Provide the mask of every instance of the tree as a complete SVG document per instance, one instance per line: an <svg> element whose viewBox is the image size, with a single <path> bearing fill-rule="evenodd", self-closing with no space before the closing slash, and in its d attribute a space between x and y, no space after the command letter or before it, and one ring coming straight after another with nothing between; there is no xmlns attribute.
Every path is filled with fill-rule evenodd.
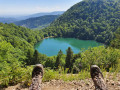
<svg viewBox="0 0 120 90"><path fill-rule="evenodd" d="M115 38L111 41L110 46L115 48L120 49L120 28L118 28L116 32L114 34Z"/></svg>
<svg viewBox="0 0 120 90"><path fill-rule="evenodd" d="M56 60L55 66L57 70L59 65L60 67L61 65L61 60L63 53L60 49L60 51L58 53Z"/></svg>
<svg viewBox="0 0 120 90"><path fill-rule="evenodd" d="M31 65L32 64L33 56L33 52L30 48L27 53L27 57L26 62L27 65Z"/></svg>
<svg viewBox="0 0 120 90"><path fill-rule="evenodd" d="M39 53L36 49L33 56L33 59L32 64L39 64L40 62L39 57Z"/></svg>
<svg viewBox="0 0 120 90"><path fill-rule="evenodd" d="M69 68L69 71L67 72L71 72L72 68L72 64L73 56L73 52L71 48L69 47L68 46L66 59L65 68Z"/></svg>

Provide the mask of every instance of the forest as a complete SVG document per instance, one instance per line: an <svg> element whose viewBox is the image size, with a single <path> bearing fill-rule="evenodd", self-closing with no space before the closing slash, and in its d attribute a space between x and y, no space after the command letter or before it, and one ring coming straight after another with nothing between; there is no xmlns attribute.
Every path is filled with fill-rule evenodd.
<svg viewBox="0 0 120 90"><path fill-rule="evenodd" d="M120 22L120 16L119 18L120 12L120 4L119 0L83 0L83 1L77 4L72 7L66 12L56 20L48 27L44 29L40 30L35 30L35 31L24 27L18 26L14 24L0 23L0 87L6 87L10 85L14 85L25 81L25 85L29 86L30 85L31 73L34 65L40 63L44 65L45 71L49 76L45 75L44 81L50 80L52 76L54 71L61 73L65 72L66 73L72 73L76 74L83 71L89 71L90 65L96 64L97 65L105 70L105 71L110 72L120 72L120 30L119 26ZM49 57L40 53L36 50L34 50L34 45L38 42L46 37L51 37L49 36L60 37L72 37L87 40L85 39L94 40L104 43L106 45L92 48L87 49L89 50L84 50L78 54L74 54L71 48L69 46L67 50L65 55L61 50L59 51L57 56L53 56Z"/></svg>

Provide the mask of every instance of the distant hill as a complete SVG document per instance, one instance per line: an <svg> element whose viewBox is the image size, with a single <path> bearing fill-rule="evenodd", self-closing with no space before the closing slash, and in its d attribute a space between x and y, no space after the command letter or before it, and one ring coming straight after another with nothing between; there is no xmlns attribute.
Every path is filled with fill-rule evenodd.
<svg viewBox="0 0 120 90"><path fill-rule="evenodd" d="M66 11L57 11L53 12L50 12L38 13L30 15L18 17L16 19L20 20L24 20L30 18L43 16L48 15L60 15L64 13Z"/></svg>
<svg viewBox="0 0 120 90"><path fill-rule="evenodd" d="M4 16L0 16L0 22L5 23L12 23L17 21L26 20L26 19L38 17L48 15L60 15L64 13L66 11L57 11L53 12L50 12L38 13L30 15L22 16L10 16L12 15L8 16L10 15Z"/></svg>
<svg viewBox="0 0 120 90"><path fill-rule="evenodd" d="M0 22L5 23L9 23L17 21L18 20L14 18L10 18L0 17Z"/></svg>
<svg viewBox="0 0 120 90"><path fill-rule="evenodd" d="M44 16L37 17L33 18L30 18L28 19L15 22L13 22L17 25L25 27L30 28L30 29L37 28L41 29L46 27L50 25L51 21L52 22L60 16L58 15L46 15Z"/></svg>
<svg viewBox="0 0 120 90"><path fill-rule="evenodd" d="M96 41L108 44L114 36L113 33L120 25L120 0L84 0L76 4L69 9L54 22L47 28L43 30L46 32L49 32L49 36L53 35L59 37L72 37L80 39L89 40L96 40Z"/></svg>

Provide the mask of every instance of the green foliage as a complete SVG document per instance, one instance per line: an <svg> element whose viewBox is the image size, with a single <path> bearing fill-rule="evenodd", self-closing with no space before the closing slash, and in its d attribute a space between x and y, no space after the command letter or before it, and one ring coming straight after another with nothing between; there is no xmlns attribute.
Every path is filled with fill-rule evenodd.
<svg viewBox="0 0 120 90"><path fill-rule="evenodd" d="M110 46L115 48L120 49L120 29L119 27L115 33L114 32L115 36L114 34L115 38L111 41Z"/></svg>
<svg viewBox="0 0 120 90"><path fill-rule="evenodd" d="M33 31L29 29L14 25L15 24L4 24L0 23L0 41L5 41L11 43L11 44L13 47L21 50L27 58L25 59L27 60L24 60L28 65L32 63L33 62L31 62L33 58L34 48L35 43L36 43L42 39L43 37L44 39L44 33L41 32L43 31Z"/></svg>
<svg viewBox="0 0 120 90"><path fill-rule="evenodd" d="M33 61L33 50L31 50L29 49L26 56L27 58L25 61L27 65L31 65Z"/></svg>
<svg viewBox="0 0 120 90"><path fill-rule="evenodd" d="M83 80L87 78L90 78L90 72L86 70L84 70L80 72L77 74L66 74L63 68L61 73L57 71L51 70L47 68L46 67L43 79L43 83L45 81L49 81L54 79L57 80L69 81L76 80ZM59 69L60 69L60 68L59 67Z"/></svg>
<svg viewBox="0 0 120 90"><path fill-rule="evenodd" d="M23 27L17 26L13 24L4 24L0 23L0 35L4 41L5 39L6 41L11 43L14 47L17 47L24 50L24 48L28 47L27 46L31 48L33 47L30 45L33 45L39 41L43 38L45 38L42 36L44 36L42 32L43 31L33 31L29 29Z"/></svg>
<svg viewBox="0 0 120 90"><path fill-rule="evenodd" d="M63 65L62 60L63 52L61 50L58 52L58 56L57 54L55 65L55 66L57 70L60 65L62 68Z"/></svg>
<svg viewBox="0 0 120 90"><path fill-rule="evenodd" d="M47 81L55 79L59 79L59 75L58 71L51 70L46 68L44 74L43 81Z"/></svg>
<svg viewBox="0 0 120 90"><path fill-rule="evenodd" d="M4 86L13 85L23 81L28 78L25 76L27 75L27 71L29 72L26 67L26 64L30 65L33 60L34 47L33 46L36 42L40 41L44 36L44 34L39 31L33 31L29 29L14 25L15 24L4 24L0 23L0 84ZM40 62L42 58L43 58L41 54Z"/></svg>
<svg viewBox="0 0 120 90"><path fill-rule="evenodd" d="M99 46L101 47L89 48L91 49L84 51L86 52L81 53L81 58L78 58L75 62L74 64L78 71L86 69L88 69L90 65L99 65L97 66L102 67L105 68L108 72L110 68L113 67L115 68L113 69L117 69L117 67L120 63L119 64L120 54L120 50L111 48L106 48L103 46Z"/></svg>
<svg viewBox="0 0 120 90"><path fill-rule="evenodd" d="M20 77L22 76L21 73L22 75L21 70L23 68L21 68L24 64L23 60L25 59L25 55L24 54L20 49L14 48L11 44L6 42L7 41L4 41L0 42L0 82L2 82L2 84L6 86L10 83L11 84L17 84L15 83L19 82Z"/></svg>
<svg viewBox="0 0 120 90"><path fill-rule="evenodd" d="M72 68L72 65L73 61L72 63L73 57L73 52L71 48L69 46L68 48L66 58L65 62L66 60L65 67L65 68L69 68L69 71L67 72L71 72Z"/></svg>
<svg viewBox="0 0 120 90"><path fill-rule="evenodd" d="M76 4L69 9L61 16L48 27L44 29L43 30L43 31L48 33L50 35L48 36L65 37L72 37L85 40L95 40L99 42L106 43L104 44L109 44L111 40L114 36L113 33L120 25L120 17L119 19L120 13L120 2L116 0L84 0Z"/></svg>
<svg viewBox="0 0 120 90"><path fill-rule="evenodd" d="M40 63L39 54L39 53L36 49L33 56L33 62L32 63L33 65L38 64Z"/></svg>
<svg viewBox="0 0 120 90"><path fill-rule="evenodd" d="M44 24L32 29L33 30L39 30L47 27L51 24L49 22L48 24Z"/></svg>
<svg viewBox="0 0 120 90"><path fill-rule="evenodd" d="M48 57L43 65L46 67L50 67L52 69L56 68L55 67L55 57Z"/></svg>

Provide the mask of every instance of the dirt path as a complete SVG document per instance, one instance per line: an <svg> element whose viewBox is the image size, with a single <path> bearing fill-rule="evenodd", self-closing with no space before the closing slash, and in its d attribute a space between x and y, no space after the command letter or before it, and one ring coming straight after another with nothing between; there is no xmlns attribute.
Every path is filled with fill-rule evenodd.
<svg viewBox="0 0 120 90"><path fill-rule="evenodd" d="M42 90L94 90L95 89L93 84L92 79L87 79L83 80L73 81L65 82L61 80L50 80L52 81L42 83ZM113 76L111 75L107 76L107 78L105 78L108 89L109 90L120 90L120 74L115 77L117 78L113 78ZM19 85L9 87L3 90L28 90L28 88L24 88L20 89L20 84L17 84Z"/></svg>

